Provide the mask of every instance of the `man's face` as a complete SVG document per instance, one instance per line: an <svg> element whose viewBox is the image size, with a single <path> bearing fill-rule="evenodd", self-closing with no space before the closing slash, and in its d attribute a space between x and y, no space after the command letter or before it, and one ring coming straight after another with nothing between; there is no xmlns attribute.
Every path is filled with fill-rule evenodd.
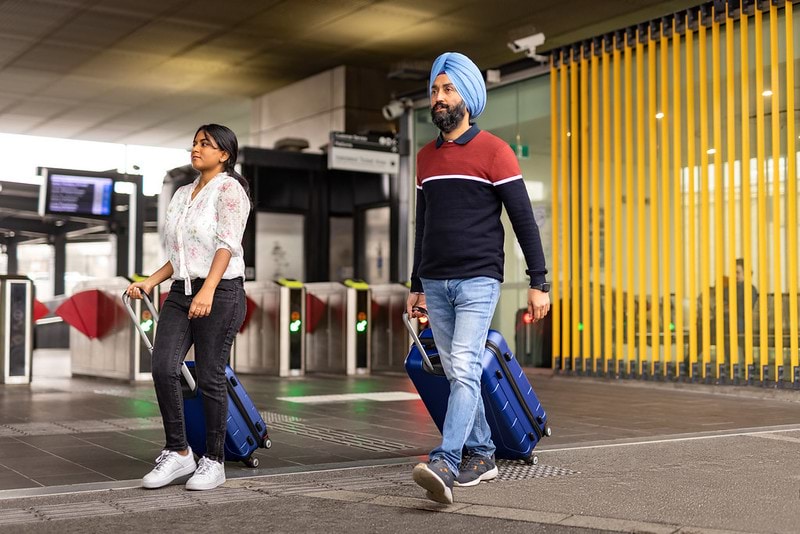
<svg viewBox="0 0 800 534"><path fill-rule="evenodd" d="M737 282L744 282L744 271L743 266L737 264L736 269L736 278Z"/></svg>
<svg viewBox="0 0 800 534"><path fill-rule="evenodd" d="M441 74L436 77L431 87L431 115L433 122L439 129L445 133L449 133L461 124L467 114L465 103L446 74Z"/></svg>

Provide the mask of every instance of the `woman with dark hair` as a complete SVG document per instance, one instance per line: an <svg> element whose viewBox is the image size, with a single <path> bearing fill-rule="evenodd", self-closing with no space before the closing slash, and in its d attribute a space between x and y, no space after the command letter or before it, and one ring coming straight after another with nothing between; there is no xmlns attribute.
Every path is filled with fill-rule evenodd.
<svg viewBox="0 0 800 534"><path fill-rule="evenodd" d="M159 284L169 278L174 280L162 310L153 349L152 373L167 442L154 467L143 479L144 488L160 488L180 477L194 473L185 486L191 490L213 489L225 482L224 451L228 400L225 379L225 368L234 338L244 319L245 311L243 248L241 242L250 209L247 182L233 169L239 152L235 133L217 123L200 126L195 135L191 150L191 164L200 174L194 182L178 189L171 200L167 211L163 235L168 261L147 279L130 285L126 293L132 298L141 298L142 291L148 294ZM180 376L181 362L194 344L198 387L202 389L206 428L206 452L197 465L186 437Z"/></svg>

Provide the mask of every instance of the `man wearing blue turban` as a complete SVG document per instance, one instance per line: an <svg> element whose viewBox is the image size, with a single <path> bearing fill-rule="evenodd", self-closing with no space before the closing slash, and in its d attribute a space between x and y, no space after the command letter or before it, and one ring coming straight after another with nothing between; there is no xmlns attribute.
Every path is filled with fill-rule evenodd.
<svg viewBox="0 0 800 534"><path fill-rule="evenodd" d="M451 387L440 446L431 451L428 463L419 463L411 475L433 501L453 503L453 486L473 486L497 476L491 432L485 414L481 394L482 359L488 331L499 296L504 264L504 232L500 216L505 207L527 263L530 286L528 293L528 311L536 322L550 311L549 288L542 244L518 162L509 144L472 123L485 109L487 94L481 70L466 56L455 51L441 54L433 63L429 83L431 117L441 134L418 152L415 250L407 312L411 317L419 317L426 308L442 365ZM461 466L463 448L471 457Z"/></svg>

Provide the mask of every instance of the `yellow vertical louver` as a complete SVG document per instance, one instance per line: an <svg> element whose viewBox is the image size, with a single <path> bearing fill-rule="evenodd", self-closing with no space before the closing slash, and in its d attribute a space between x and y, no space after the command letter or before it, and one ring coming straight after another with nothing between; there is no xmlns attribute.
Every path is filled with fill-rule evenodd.
<svg viewBox="0 0 800 534"><path fill-rule="evenodd" d="M647 377L657 379L800 385L798 295L797 134L795 126L795 45L792 2L743 2L712 2L557 50L551 67L553 268L563 278L553 292L554 360L559 370L599 375Z"/></svg>

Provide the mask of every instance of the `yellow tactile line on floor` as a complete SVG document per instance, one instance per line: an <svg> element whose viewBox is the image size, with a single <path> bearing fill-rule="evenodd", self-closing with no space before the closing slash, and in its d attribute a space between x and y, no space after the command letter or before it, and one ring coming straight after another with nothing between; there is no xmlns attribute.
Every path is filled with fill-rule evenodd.
<svg viewBox="0 0 800 534"><path fill-rule="evenodd" d="M462 503L455 503L451 505L438 504L429 500L410 497L383 495L377 497L366 493L343 490L332 490L305 494L304 497L319 498L347 502L467 515L479 517L600 530L614 532L630 532L656 534L743 534L742 531L721 530L677 525L653 523L612 518L565 514L561 513Z"/></svg>

